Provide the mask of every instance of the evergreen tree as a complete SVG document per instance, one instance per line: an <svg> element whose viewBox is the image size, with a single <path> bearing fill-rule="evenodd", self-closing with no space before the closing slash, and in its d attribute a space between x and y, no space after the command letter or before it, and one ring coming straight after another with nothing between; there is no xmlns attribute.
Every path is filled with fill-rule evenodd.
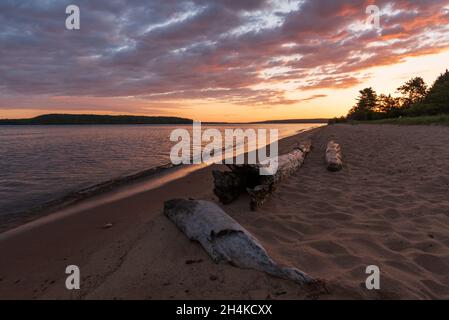
<svg viewBox="0 0 449 320"><path fill-rule="evenodd" d="M366 88L358 92L361 93L360 94L357 100L357 104L350 111L348 115L348 119L359 120L371 120L373 115L377 108L378 104L378 98L376 92L371 88Z"/></svg>
<svg viewBox="0 0 449 320"><path fill-rule="evenodd" d="M447 69L446 72L440 75L435 82L429 91L429 92L424 101L425 104L431 108L433 113L437 112L440 113L449 113L449 72Z"/></svg>
<svg viewBox="0 0 449 320"><path fill-rule="evenodd" d="M414 77L397 89L402 94L402 98L398 98L383 94L377 96L376 92L371 88L366 88L360 91L356 104L349 112L347 116L347 120L371 120L404 116L421 116L432 115L449 114L449 70L445 70L447 71L439 76L429 90L422 77Z"/></svg>
<svg viewBox="0 0 449 320"><path fill-rule="evenodd" d="M392 97L390 93L390 95L380 94L378 101L379 99L377 110L378 112L383 113L388 117L397 117L403 114L401 107L400 100L399 98Z"/></svg>
<svg viewBox="0 0 449 320"><path fill-rule="evenodd" d="M423 101L426 96L427 92L427 85L421 77L415 77L408 81L403 85L397 89L403 96L402 100L403 102L402 106L405 108L408 108L415 104Z"/></svg>

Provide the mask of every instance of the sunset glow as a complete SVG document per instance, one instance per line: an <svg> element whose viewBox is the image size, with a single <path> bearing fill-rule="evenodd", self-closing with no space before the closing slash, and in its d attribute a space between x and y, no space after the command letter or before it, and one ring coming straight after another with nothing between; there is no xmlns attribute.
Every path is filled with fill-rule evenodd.
<svg viewBox="0 0 449 320"><path fill-rule="evenodd" d="M69 31L64 28L66 1L1 1L0 6L0 118L30 117L46 113L79 113L157 115L181 116L203 121L253 121L275 119L331 117L345 115L354 102L359 90L371 86L381 92L395 94L395 89L412 76L421 76L430 85L449 65L449 0L419 1L375 1L381 9L380 31L366 24L366 8L372 1L288 1L253 0L237 1L127 1L112 1L102 5L95 1L76 1L81 11L81 30Z"/></svg>

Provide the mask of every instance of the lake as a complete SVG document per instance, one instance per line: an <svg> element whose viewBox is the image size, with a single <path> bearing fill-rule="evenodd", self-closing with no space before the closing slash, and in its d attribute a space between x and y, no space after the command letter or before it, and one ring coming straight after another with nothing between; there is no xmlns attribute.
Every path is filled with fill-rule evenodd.
<svg viewBox="0 0 449 320"><path fill-rule="evenodd" d="M166 125L76 125L62 126L0 126L0 225L43 204L60 198L72 192L87 188L100 183L138 173L170 162L169 154L171 147L176 143L169 141L170 133L177 128L184 128L190 130L192 126ZM216 128L222 132L227 128L254 128L279 129L279 139L322 124L258 124L256 125L203 125L203 129Z"/></svg>

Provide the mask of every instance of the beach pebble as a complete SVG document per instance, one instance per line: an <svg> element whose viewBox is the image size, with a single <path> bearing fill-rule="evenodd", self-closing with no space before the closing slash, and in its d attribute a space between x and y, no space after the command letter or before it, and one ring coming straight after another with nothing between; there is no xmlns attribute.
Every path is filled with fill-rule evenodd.
<svg viewBox="0 0 449 320"><path fill-rule="evenodd" d="M272 293L274 294L274 296L278 297L279 296L287 294L287 291L280 291Z"/></svg>
<svg viewBox="0 0 449 320"><path fill-rule="evenodd" d="M201 259L197 259L199 260L186 260L185 262L187 265L199 263L203 262L203 260Z"/></svg>
<svg viewBox="0 0 449 320"><path fill-rule="evenodd" d="M210 275L210 278L208 278L212 281L215 281L219 278L218 277L214 275Z"/></svg>

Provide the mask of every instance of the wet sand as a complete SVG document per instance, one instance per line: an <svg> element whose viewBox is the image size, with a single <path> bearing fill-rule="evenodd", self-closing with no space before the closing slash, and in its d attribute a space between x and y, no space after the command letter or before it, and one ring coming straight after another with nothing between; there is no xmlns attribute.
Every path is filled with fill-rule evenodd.
<svg viewBox="0 0 449 320"><path fill-rule="evenodd" d="M0 235L0 299L57 299L323 299L449 299L449 128L436 126L336 125L318 129L282 140L279 148L286 153L302 139L312 136L314 148L302 168L282 184L274 195L256 212L250 212L247 197L243 196L231 205L223 206L224 210L256 236L274 258L284 263L294 265L313 276L325 280L328 293L309 292L288 281L280 280L256 271L239 269L228 265L215 265L197 243L191 242L162 214L163 201L174 198L193 198L217 201L213 193L211 170L222 166L216 165L200 169L156 188L64 214L55 214ZM324 151L327 141L332 138L342 145L345 167L340 173L327 172L324 161ZM81 269L81 291L68 291L65 287L65 267L74 264ZM365 288L365 267L376 264L381 270L381 290L370 291Z"/></svg>

